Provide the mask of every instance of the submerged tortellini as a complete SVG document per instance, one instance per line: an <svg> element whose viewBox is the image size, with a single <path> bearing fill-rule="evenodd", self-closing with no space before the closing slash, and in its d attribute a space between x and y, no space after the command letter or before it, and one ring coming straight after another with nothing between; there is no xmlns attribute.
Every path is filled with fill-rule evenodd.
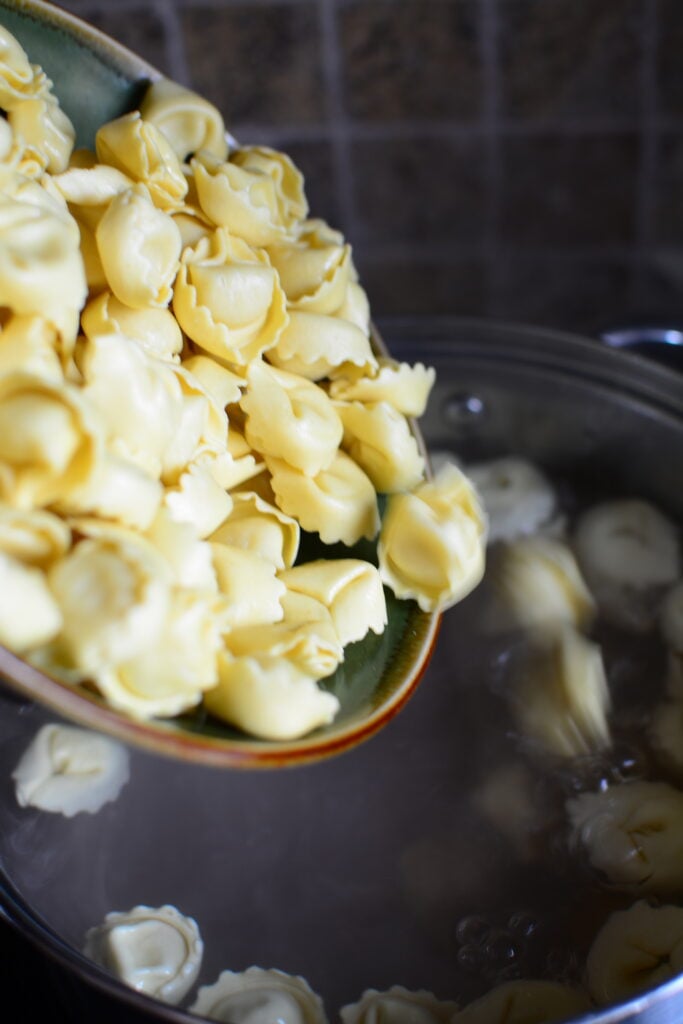
<svg viewBox="0 0 683 1024"><path fill-rule="evenodd" d="M593 867L603 875L608 884L635 892L661 895L679 893L683 885L683 792L665 783L635 781L621 784L596 793L585 793L569 801L567 807L576 841L584 848Z"/></svg>
<svg viewBox="0 0 683 1024"><path fill-rule="evenodd" d="M427 484L425 459L409 417L423 413L435 371L379 357L372 341L369 304L344 235L309 214L302 175L286 154L263 146L238 146L226 134L221 114L204 98L163 77L149 84L139 107L97 127L94 151L80 147L48 79L6 29L0 28L0 464L0 642L69 685L93 686L110 706L135 718L177 716L203 702L204 710L259 738L289 741L331 721L340 709L335 682L322 686L345 659L345 647L387 627L386 587L433 613L465 595L481 576L486 525L477 498L462 473ZM383 492L391 495L378 548Z"/></svg>
<svg viewBox="0 0 683 1024"><path fill-rule="evenodd" d="M193 985L198 975L203 955L203 944L196 921L170 905L154 908L140 905L127 912L111 912L106 915L104 922L87 933L84 952L127 985L138 991L170 1004L178 1004Z"/></svg>
<svg viewBox="0 0 683 1024"><path fill-rule="evenodd" d="M395 986L383 992L372 989L366 990L357 1003L341 1007L340 1016L343 1024L402 1024L448 1024L458 1007L456 1003L438 1000L432 993L424 990L411 991L400 986Z"/></svg>
<svg viewBox="0 0 683 1024"><path fill-rule="evenodd" d="M12 773L18 803L23 807L28 806L70 817L82 812L93 814L97 812L107 803L116 799L129 777L129 760L126 748L105 736L82 729L53 723L42 727L35 736Z"/></svg>
<svg viewBox="0 0 683 1024"><path fill-rule="evenodd" d="M517 624L527 629L544 631L570 624L581 629L589 624L595 614L595 605L571 550L563 541L539 535L517 539L509 543L501 553L497 568L495 582L500 600Z"/></svg>
<svg viewBox="0 0 683 1024"><path fill-rule="evenodd" d="M628 909L613 913L598 933L588 953L586 968L587 984L591 997L600 1005L625 1000L641 992L661 984L679 975L683 970L683 908L671 905L654 906L641 899Z"/></svg>
<svg viewBox="0 0 683 1024"><path fill-rule="evenodd" d="M517 722L522 734L552 754L562 757L574 757L609 746L610 734L607 718L610 707L610 697L601 649L570 626L566 626L556 631L542 635L531 648L517 689L515 707Z"/></svg>
<svg viewBox="0 0 683 1024"><path fill-rule="evenodd" d="M276 969L265 970L257 967L250 967L244 972L223 971L214 984L200 988L196 999L190 1009L193 1014L230 1024L272 1024L276 1021L280 1024L326 1024L326 1017L322 1001L302 977L290 975Z"/></svg>
<svg viewBox="0 0 683 1024"><path fill-rule="evenodd" d="M451 1018L452 1024L549 1024L589 1011L591 1004L588 995L580 990L561 983L542 980L524 980L520 979L502 984L494 988Z"/></svg>

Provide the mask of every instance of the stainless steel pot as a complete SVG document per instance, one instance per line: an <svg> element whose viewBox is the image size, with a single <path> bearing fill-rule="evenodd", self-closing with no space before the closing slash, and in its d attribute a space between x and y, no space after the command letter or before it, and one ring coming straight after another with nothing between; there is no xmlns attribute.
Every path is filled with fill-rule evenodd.
<svg viewBox="0 0 683 1024"><path fill-rule="evenodd" d="M39 726L55 716L5 693L0 704L0 905L8 918L79 977L150 1015L180 1022L191 1018L125 988L80 953L85 932L109 911L170 902L197 919L206 944L200 984L211 983L222 969L242 970L253 963L304 975L324 997L329 1017L370 987L382 990L396 983L464 1002L511 975L580 978L580 962L600 919L615 907L630 902L602 889L568 854L561 812L563 795L609 770L648 772L650 763L631 696L658 655L649 641L635 642L619 670L624 716L616 715L614 752L573 766L536 760L521 748L512 723L501 669L508 653L485 629L487 584L447 614L428 675L410 705L373 741L329 763L270 774L220 773L131 750L131 778L118 799L95 814L70 819L18 807L9 773ZM683 378L640 358L607 350L594 341L532 328L463 321L423 320L380 325L393 355L434 365L439 377L422 427L430 446L454 451L467 461L507 453L524 454L544 467L567 495L569 510L605 495L637 495L653 501L678 522L683 522ZM683 977L620 1007L597 1010L581 1020L605 1024L621 1021L660 1024L683 1021ZM536 819L515 830L515 816L484 812L492 783L522 772ZM661 680L649 677L647 701L655 700Z"/></svg>

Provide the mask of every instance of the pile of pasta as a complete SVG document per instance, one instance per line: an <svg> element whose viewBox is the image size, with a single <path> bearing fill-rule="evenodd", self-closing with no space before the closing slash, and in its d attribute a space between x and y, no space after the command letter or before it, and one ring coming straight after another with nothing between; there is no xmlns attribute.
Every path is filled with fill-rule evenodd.
<svg viewBox="0 0 683 1024"><path fill-rule="evenodd" d="M287 155L264 147L229 148L221 114L203 98L164 78L150 85L140 108L98 128L94 152L74 148L74 130L45 74L6 30L0 31L0 261L0 641L53 675L94 686L114 708L140 718L175 716L203 702L211 713L259 738L294 738L332 720L340 704L318 684L343 661L345 646L386 627L385 586L429 612L454 604L476 585L483 572L486 524L481 505L468 479L452 465L431 481L408 419L423 413L434 371L378 357L372 346L368 302L342 234L309 215L302 176ZM301 530L318 534L323 545L376 540L377 564L352 556L297 563ZM381 522L377 494L390 495Z"/></svg>

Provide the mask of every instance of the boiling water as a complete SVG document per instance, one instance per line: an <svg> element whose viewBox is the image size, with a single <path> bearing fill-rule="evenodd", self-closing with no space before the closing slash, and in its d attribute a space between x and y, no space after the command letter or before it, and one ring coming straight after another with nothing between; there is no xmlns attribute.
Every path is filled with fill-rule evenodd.
<svg viewBox="0 0 683 1024"><path fill-rule="evenodd" d="M110 911L171 903L197 920L206 947L199 984L212 983L223 969L241 971L254 964L303 975L324 998L329 1017L370 987L383 990L397 983L464 1003L505 979L524 977L580 982L586 953L598 928L612 910L630 905L632 897L606 887L571 842L564 805L567 797L630 779L668 778L647 740L648 718L663 691L666 657L656 634L630 636L599 621L594 636L602 643L613 698L612 746L607 752L570 759L553 758L518 733L513 712L516 667L523 652L523 637L491 628L493 591L487 582L445 616L434 660L410 705L377 738L340 758L310 767L265 774L223 773L131 752L131 779L118 798L95 815L80 814L71 819L17 807L10 775L24 748L50 715L8 699L0 717L0 852L7 879L41 919L79 950L86 932ZM570 520L582 503L580 494L558 482Z"/></svg>

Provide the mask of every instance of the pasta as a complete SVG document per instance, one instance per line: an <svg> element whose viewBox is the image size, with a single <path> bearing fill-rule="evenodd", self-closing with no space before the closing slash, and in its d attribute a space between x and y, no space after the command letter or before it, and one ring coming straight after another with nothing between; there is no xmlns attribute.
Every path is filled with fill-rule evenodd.
<svg viewBox="0 0 683 1024"><path fill-rule="evenodd" d="M203 955L203 943L195 920L182 914L171 904L156 908L140 905L127 912L112 912L107 914L103 923L87 932L84 953L136 990L171 1004L178 1004L193 985L198 975Z"/></svg>
<svg viewBox="0 0 683 1024"><path fill-rule="evenodd" d="M452 1024L548 1024L584 1013L590 1009L591 1004L587 994L571 986L543 980L515 980L497 986L452 1017Z"/></svg>
<svg viewBox="0 0 683 1024"><path fill-rule="evenodd" d="M600 1005L623 1000L675 977L683 971L683 908L671 905L654 906L642 899L628 909L612 913L598 933L589 951L586 965L587 985L592 998Z"/></svg>
<svg viewBox="0 0 683 1024"><path fill-rule="evenodd" d="M112 707L135 718L175 716L202 703L210 713L259 738L291 740L331 721L341 707L336 696L319 686L344 661L345 647L387 626L386 587L434 612L462 598L481 578L486 537L484 511L459 470L427 484L425 462L407 418L424 412L435 371L377 357L372 347L369 304L344 235L310 215L302 175L287 155L266 147L233 145L218 110L198 95L163 77L148 87L139 107L98 127L93 150L75 148L74 131L47 77L6 30L0 30L0 303L0 642L70 684L93 686ZM301 530L345 548L307 562ZM351 550L358 543L377 545L380 568ZM382 525L378 491L392 496Z"/></svg>
<svg viewBox="0 0 683 1024"><path fill-rule="evenodd" d="M290 975L275 969L266 970L256 967L251 967L241 973L224 970L213 985L200 988L196 1000L190 1008L191 1012L213 1020L229 1022L233 1024L271 1024L274 1020L282 1024L326 1024L326 1017L321 999L310 987L304 978Z"/></svg>
<svg viewBox="0 0 683 1024"><path fill-rule="evenodd" d="M129 760L126 748L110 739L89 731L53 723L42 727L35 736L12 773L18 804L23 807L31 806L51 813L60 813L69 818L83 812L92 814L97 812L107 803L116 799L129 777Z"/></svg>
<svg viewBox="0 0 683 1024"><path fill-rule="evenodd" d="M643 782L629 782L595 793L584 793L568 802L567 809L577 840L586 850L591 863L614 886L635 892L661 895L680 892L683 878L683 792L665 783Z"/></svg>
<svg viewBox="0 0 683 1024"><path fill-rule="evenodd" d="M438 1000L432 993L424 990L411 991L399 986L394 986L383 993L373 989L366 990L357 1003L341 1007L340 1016L343 1024L422 1024L447 1024L458 1008L456 1003Z"/></svg>

